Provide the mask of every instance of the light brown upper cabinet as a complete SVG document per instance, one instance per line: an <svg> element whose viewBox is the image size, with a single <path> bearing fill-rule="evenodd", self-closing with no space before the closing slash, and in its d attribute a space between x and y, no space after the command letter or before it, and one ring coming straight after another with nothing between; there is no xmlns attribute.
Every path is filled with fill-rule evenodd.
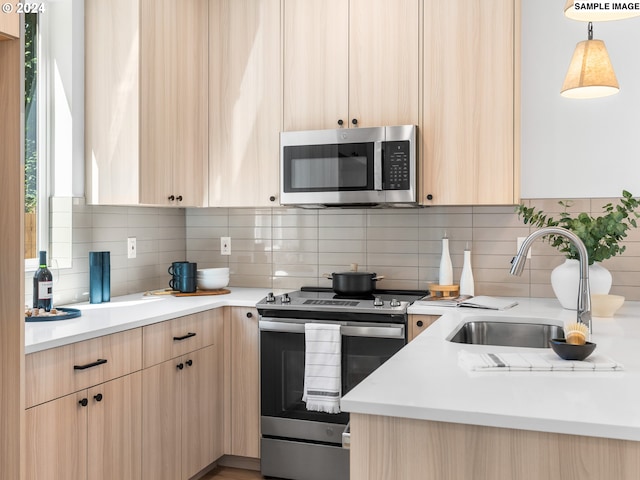
<svg viewBox="0 0 640 480"><path fill-rule="evenodd" d="M0 41L4 40L13 39L19 38L20 32L20 15L15 12L9 13L5 13L0 10ZM6 5L10 5L15 9L18 2L8 3L5 2Z"/></svg>
<svg viewBox="0 0 640 480"><path fill-rule="evenodd" d="M279 189L279 134L282 124L281 50L280 42L281 0L210 0L209 8L209 206L257 207L277 205Z"/></svg>
<svg viewBox="0 0 640 480"><path fill-rule="evenodd" d="M284 80L284 130L297 130L363 126L419 124L419 25L419 0L284 0Z"/></svg>
<svg viewBox="0 0 640 480"><path fill-rule="evenodd" d="M520 3L509 0L424 0L424 74L423 119L421 131L421 203L427 205L452 205L513 204L519 201L519 45Z"/></svg>
<svg viewBox="0 0 640 480"><path fill-rule="evenodd" d="M208 139L208 0L87 0L85 8L85 133L87 202L94 204L205 206L207 201Z"/></svg>

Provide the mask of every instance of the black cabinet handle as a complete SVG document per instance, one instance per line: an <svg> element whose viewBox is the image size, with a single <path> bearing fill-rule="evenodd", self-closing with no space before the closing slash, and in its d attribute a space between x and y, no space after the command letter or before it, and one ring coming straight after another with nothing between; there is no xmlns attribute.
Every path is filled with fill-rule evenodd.
<svg viewBox="0 0 640 480"><path fill-rule="evenodd" d="M337 122L338 125L341 126L345 123L344 122L342 119L339 119Z"/></svg>
<svg viewBox="0 0 640 480"><path fill-rule="evenodd" d="M359 124L358 123L358 120L355 118L352 119L352 124L355 125Z"/></svg>
<svg viewBox="0 0 640 480"><path fill-rule="evenodd" d="M168 198L169 201L173 201L175 200L175 196L174 195L170 195Z"/></svg>
<svg viewBox="0 0 640 480"><path fill-rule="evenodd" d="M253 316L252 312L247 312L246 315L247 318L252 318Z"/></svg>
<svg viewBox="0 0 640 480"><path fill-rule="evenodd" d="M419 322L418 320L416 324L418 327L422 327L423 325L423 321L419 320Z"/></svg>
<svg viewBox="0 0 640 480"><path fill-rule="evenodd" d="M93 397L95 401L99 402L102 401L103 397L104 396L100 393L99 393Z"/></svg>
<svg viewBox="0 0 640 480"><path fill-rule="evenodd" d="M191 366L193 365L193 361L190 359L185 362L187 366Z"/></svg>
<svg viewBox="0 0 640 480"><path fill-rule="evenodd" d="M183 336L175 337L173 337L173 340L176 341L180 341L196 336L196 333L192 332L189 332L189 333Z"/></svg>
<svg viewBox="0 0 640 480"><path fill-rule="evenodd" d="M184 364L182 363L178 363L180 364L176 364L178 365L176 366L178 370L182 370L184 368Z"/></svg>
<svg viewBox="0 0 640 480"><path fill-rule="evenodd" d="M107 359L99 359L94 362L84 365L74 365L74 370L83 370L97 366L107 363Z"/></svg>
<svg viewBox="0 0 640 480"><path fill-rule="evenodd" d="M433 195L431 194L427 194L426 198L428 199L426 200L431 200L433 199Z"/></svg>
<svg viewBox="0 0 640 480"><path fill-rule="evenodd" d="M87 398L83 398L78 402L82 407L86 407L88 404L88 400Z"/></svg>
<svg viewBox="0 0 640 480"><path fill-rule="evenodd" d="M276 197L274 196L270 196L269 199L272 203L273 202L276 200Z"/></svg>
<svg viewBox="0 0 640 480"><path fill-rule="evenodd" d="M180 202L183 200L183 197L180 195L176 197L176 200Z"/></svg>

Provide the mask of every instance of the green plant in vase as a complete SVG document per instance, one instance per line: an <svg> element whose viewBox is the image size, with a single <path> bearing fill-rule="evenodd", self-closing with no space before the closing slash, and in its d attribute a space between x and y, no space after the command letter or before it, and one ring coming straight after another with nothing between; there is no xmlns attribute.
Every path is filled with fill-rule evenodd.
<svg viewBox="0 0 640 480"><path fill-rule="evenodd" d="M592 293L608 293L611 285L611 275L599 262L623 253L627 247L620 244L627 235L629 229L637 227L637 219L640 215L637 211L640 207L640 202L629 192L623 189L622 196L615 205L611 203L604 204L602 215L596 217L584 212L572 214L566 210L572 205L570 201L558 201L565 210L555 218L534 207L530 207L520 204L515 210L525 223L539 228L552 226L563 227L573 232L584 242L588 255L588 263L596 267L590 267ZM543 238L565 255L569 262L565 262L564 266L574 268L576 280L578 275L578 252L565 238L555 235L548 235ZM552 272L552 286L563 307L576 309L577 290L568 298L563 299L559 292L565 283L569 283L567 291L573 291L573 281L569 281L563 276L561 280L554 279L557 271L562 265ZM600 284L596 279L596 274L607 276Z"/></svg>

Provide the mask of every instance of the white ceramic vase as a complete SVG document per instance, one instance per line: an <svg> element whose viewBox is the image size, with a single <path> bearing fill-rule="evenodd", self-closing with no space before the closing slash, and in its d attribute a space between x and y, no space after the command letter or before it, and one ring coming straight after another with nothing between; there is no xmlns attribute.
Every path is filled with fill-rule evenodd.
<svg viewBox="0 0 640 480"><path fill-rule="evenodd" d="M556 267L551 274L551 282L553 290L563 308L571 310L576 310L577 306L579 275L579 260L567 259L564 263ZM589 267L589 272L590 294L608 294L612 284L612 277L610 272L599 263L595 263Z"/></svg>

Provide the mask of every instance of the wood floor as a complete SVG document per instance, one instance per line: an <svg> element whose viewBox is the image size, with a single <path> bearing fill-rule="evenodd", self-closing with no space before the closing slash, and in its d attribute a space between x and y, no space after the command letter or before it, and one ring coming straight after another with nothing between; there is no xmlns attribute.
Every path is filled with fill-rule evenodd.
<svg viewBox="0 0 640 480"><path fill-rule="evenodd" d="M262 480L263 478L260 472L256 471L227 467L217 467L217 468L202 478L201 480Z"/></svg>

